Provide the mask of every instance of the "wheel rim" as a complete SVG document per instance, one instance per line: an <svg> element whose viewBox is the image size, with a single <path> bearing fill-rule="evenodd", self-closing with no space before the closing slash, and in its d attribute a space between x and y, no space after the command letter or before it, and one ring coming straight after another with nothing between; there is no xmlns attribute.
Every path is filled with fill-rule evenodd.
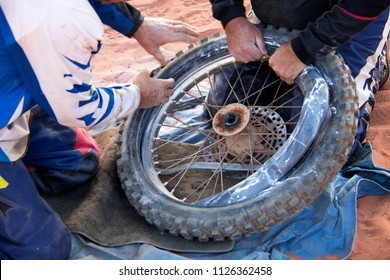
<svg viewBox="0 0 390 280"><path fill-rule="evenodd" d="M213 61L199 68L188 76L178 80L174 90L174 94L167 103L155 109L149 121L142 144L142 159L145 172L156 187L173 199L203 207L228 205L248 198L269 187L282 178L299 162L299 158L308 151L326 117L328 110L328 93L321 75L311 68L301 75L296 84L290 88L278 79L268 79L272 72L266 63L257 62L254 76L248 81L243 82L243 75L246 65L238 64L229 55ZM226 108L224 124L230 126L242 125L242 115L237 115L231 108L235 104L245 105L249 115L247 124L236 133L229 135L220 132L212 124L219 112ZM222 102L214 100L219 98L214 91L217 75L223 78L228 90ZM263 104L259 101L270 86L274 89L272 98ZM255 80L259 80L258 73L268 72L263 79L261 87L255 86ZM319 95L326 96L319 101L312 97L318 94L318 83L322 84ZM226 73L232 70L236 72L237 78L233 79ZM309 79L312 85L310 89L305 88ZM242 92L236 93L240 87Z"/></svg>

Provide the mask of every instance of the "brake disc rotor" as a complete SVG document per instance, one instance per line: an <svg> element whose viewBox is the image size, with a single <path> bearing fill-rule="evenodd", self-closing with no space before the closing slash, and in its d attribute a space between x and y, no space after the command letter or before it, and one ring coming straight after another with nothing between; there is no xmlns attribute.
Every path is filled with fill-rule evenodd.
<svg viewBox="0 0 390 280"><path fill-rule="evenodd" d="M236 103L227 105L218 111L214 117L213 122L213 128L216 133L213 138L210 138L205 145L214 147L211 149L207 149L205 160L211 162L215 162L238 163L246 165L258 165L263 163L277 151L287 141L287 130L285 122L279 114L275 111L266 107L256 106L248 108L242 104ZM210 145L212 141L218 145Z"/></svg>

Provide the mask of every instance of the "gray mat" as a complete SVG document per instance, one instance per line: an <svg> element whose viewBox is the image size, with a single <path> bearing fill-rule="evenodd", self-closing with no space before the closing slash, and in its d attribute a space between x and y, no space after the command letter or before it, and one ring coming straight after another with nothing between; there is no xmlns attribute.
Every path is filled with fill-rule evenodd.
<svg viewBox="0 0 390 280"><path fill-rule="evenodd" d="M45 196L45 198L51 206L55 209L69 229L73 232L83 235L99 245L111 247L134 243L147 243L166 250L181 252L194 252L207 253L228 252L234 247L234 241L214 242L205 243L196 241L185 240L184 238L173 236L167 233L163 234L156 228L147 223L144 218L138 215L135 210L129 203L122 189L116 172L115 157L115 143L117 136L117 128L113 128L95 137L99 144L101 151L101 163L96 177L89 183L75 189L53 196Z"/></svg>

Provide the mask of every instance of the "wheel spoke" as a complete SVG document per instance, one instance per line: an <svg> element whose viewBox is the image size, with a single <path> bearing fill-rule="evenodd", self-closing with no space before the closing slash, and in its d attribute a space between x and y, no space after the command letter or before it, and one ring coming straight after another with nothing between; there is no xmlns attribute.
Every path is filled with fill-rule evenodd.
<svg viewBox="0 0 390 280"><path fill-rule="evenodd" d="M157 125L152 152L157 159L153 161L156 172L161 178L162 184L170 193L178 199L190 203L209 196L213 196L228 189L257 171L272 155L276 153L288 138L300 115L301 104L299 102L301 94L296 94L293 87L286 87L276 75L271 75L272 71L261 62L257 65L248 66L231 61L231 64L223 65L215 64L215 68L208 70L191 81L174 96L162 115ZM232 102L236 102L246 106L250 117L249 122L244 129L230 136L220 134L213 127L213 119L216 113L228 106ZM292 112L283 117L276 112ZM216 95L224 94L223 100ZM221 83L226 88L218 89ZM251 71L251 76L247 77L247 71ZM217 79L219 84L213 84ZM225 119L220 124L225 125ZM289 132L285 127L291 127Z"/></svg>

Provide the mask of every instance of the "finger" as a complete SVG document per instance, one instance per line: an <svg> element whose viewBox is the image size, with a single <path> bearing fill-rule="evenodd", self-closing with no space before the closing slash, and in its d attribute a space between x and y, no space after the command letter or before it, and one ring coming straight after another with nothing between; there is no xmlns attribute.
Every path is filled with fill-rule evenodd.
<svg viewBox="0 0 390 280"><path fill-rule="evenodd" d="M172 35L171 36L169 39L170 42L181 41L183 41L189 43L194 43L197 41L200 34L195 31L195 32L190 31L186 29L182 29L179 28L171 30Z"/></svg>
<svg viewBox="0 0 390 280"><path fill-rule="evenodd" d="M165 90L160 91L159 96L158 95L159 102L164 103L166 103L169 99L171 95L172 97L173 92L174 91L170 90L165 89Z"/></svg>
<svg viewBox="0 0 390 280"><path fill-rule="evenodd" d="M288 84L288 85L292 85L295 81L295 79L294 79L290 76L283 76L281 73L280 76L279 76L281 80Z"/></svg>
<svg viewBox="0 0 390 280"><path fill-rule="evenodd" d="M195 31L195 28L189 24L186 23L182 21L174 20L170 20L171 25L174 26L185 26L191 29L194 29Z"/></svg>
<svg viewBox="0 0 390 280"><path fill-rule="evenodd" d="M286 83L290 85L294 83L294 80L281 70L280 71L278 67L272 67L270 64L270 66L273 70L277 76L279 76L280 79Z"/></svg>
<svg viewBox="0 0 390 280"><path fill-rule="evenodd" d="M250 52L247 50L241 50L241 51L236 53L234 57L235 57L235 59L239 61L244 63L248 63L248 62L257 60L259 58L256 56L256 52L255 54L248 53Z"/></svg>
<svg viewBox="0 0 390 280"><path fill-rule="evenodd" d="M258 59L264 55L257 45L254 42L250 44L246 50L247 58L251 61L257 60Z"/></svg>
<svg viewBox="0 0 390 280"><path fill-rule="evenodd" d="M172 78L168 79L166 79L164 80L165 86L165 87L169 92L172 92L171 94L173 93L172 91L172 88L173 90L175 80Z"/></svg>
<svg viewBox="0 0 390 280"><path fill-rule="evenodd" d="M161 66L165 66L167 62L167 61L165 57L162 52L161 52L159 48L157 48L152 51L152 54L155 58L160 64Z"/></svg>
<svg viewBox="0 0 390 280"><path fill-rule="evenodd" d="M200 34L196 29L186 24L182 23L182 24L175 26L174 27L174 31L181 33L184 33L189 35L193 37L198 37Z"/></svg>
<svg viewBox="0 0 390 280"><path fill-rule="evenodd" d="M268 55L268 52L266 46L264 42L261 38L257 37L255 38L257 39L255 39L257 47L258 47L262 54L262 56L264 55Z"/></svg>
<svg viewBox="0 0 390 280"><path fill-rule="evenodd" d="M146 69L141 69L139 73L139 75L145 75L143 76L148 75L149 75L149 71Z"/></svg>
<svg viewBox="0 0 390 280"><path fill-rule="evenodd" d="M170 18L169 22L172 26L186 24L184 22L176 20L171 20Z"/></svg>
<svg viewBox="0 0 390 280"><path fill-rule="evenodd" d="M137 82L139 81L143 82L142 81L149 78L150 76L150 72L148 70L144 69L143 69L133 78L133 82Z"/></svg>
<svg viewBox="0 0 390 280"><path fill-rule="evenodd" d="M234 54L231 55L236 59L234 60L245 63L248 63L249 61L244 55Z"/></svg>
<svg viewBox="0 0 390 280"><path fill-rule="evenodd" d="M233 47L231 52L234 58L239 61L246 63L257 60L261 57L262 57L262 53L261 52L254 43L255 42L252 42L238 48Z"/></svg>
<svg viewBox="0 0 390 280"><path fill-rule="evenodd" d="M171 42L175 42L180 41L188 43L195 43L197 40L197 38L187 34L183 33L177 33L177 32L173 34L173 35L170 39Z"/></svg>
<svg viewBox="0 0 390 280"><path fill-rule="evenodd" d="M173 94L173 89L169 89L166 93L165 97L170 98Z"/></svg>

